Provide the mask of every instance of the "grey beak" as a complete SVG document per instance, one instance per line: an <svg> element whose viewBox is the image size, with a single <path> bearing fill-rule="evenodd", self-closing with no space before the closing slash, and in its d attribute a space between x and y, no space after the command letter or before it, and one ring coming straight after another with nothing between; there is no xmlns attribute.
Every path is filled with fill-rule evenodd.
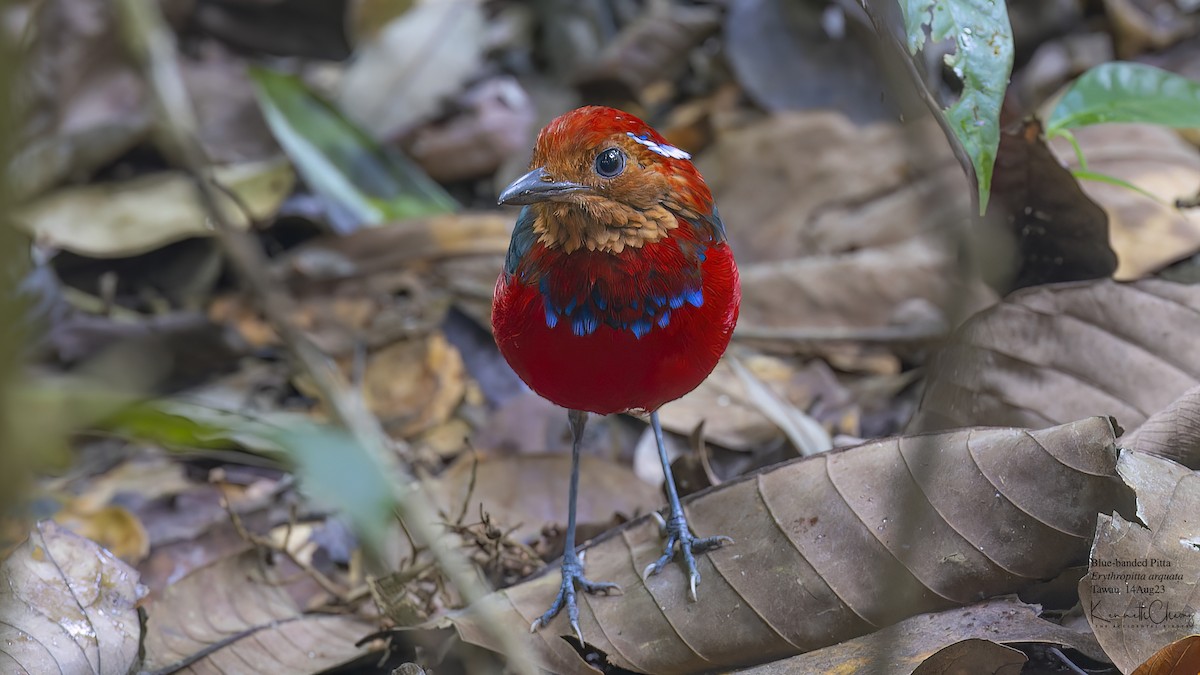
<svg viewBox="0 0 1200 675"><path fill-rule="evenodd" d="M558 197L573 193L591 191L590 186L564 181L553 181L547 175L543 166L530 171L514 181L501 192L498 199L498 205L524 205L540 202L554 200Z"/></svg>

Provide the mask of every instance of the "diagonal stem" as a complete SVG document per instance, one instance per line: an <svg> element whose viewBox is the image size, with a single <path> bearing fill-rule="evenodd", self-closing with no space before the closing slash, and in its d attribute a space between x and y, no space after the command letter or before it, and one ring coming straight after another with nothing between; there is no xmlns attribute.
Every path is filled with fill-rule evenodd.
<svg viewBox="0 0 1200 675"><path fill-rule="evenodd" d="M366 407L362 397L355 395L325 355L295 326L286 310L293 299L268 273L264 253L251 234L238 230L229 222L220 206L219 193L208 175L208 161L197 139L197 125L194 107L180 74L175 39L156 3L139 0L123 0L115 5L125 44L145 74L150 91L158 105L158 121L176 161L192 176L218 241L303 370L311 376L335 416L360 445L399 476L396 486L397 510L420 544L427 545L442 571L463 597L482 617L481 626L498 641L515 671L531 675L537 672L528 648L507 625L501 622L495 608L481 601L488 591L466 559L435 529L436 517L407 467L395 460L395 453L389 452L389 440L376 417Z"/></svg>

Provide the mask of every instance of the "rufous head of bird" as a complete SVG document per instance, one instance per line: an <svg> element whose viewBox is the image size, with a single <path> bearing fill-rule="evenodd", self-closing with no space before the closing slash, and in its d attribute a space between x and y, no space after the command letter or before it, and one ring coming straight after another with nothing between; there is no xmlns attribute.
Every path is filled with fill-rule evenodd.
<svg viewBox="0 0 1200 675"><path fill-rule="evenodd" d="M499 204L528 205L533 211L535 233L548 248L558 248L567 253L583 249L620 253L629 247L638 248L667 238L678 225L677 218L694 219L712 211L712 195L686 152L673 146L638 117L612 108L592 106L576 109L553 120L538 135L530 171L509 185L500 195Z"/></svg>

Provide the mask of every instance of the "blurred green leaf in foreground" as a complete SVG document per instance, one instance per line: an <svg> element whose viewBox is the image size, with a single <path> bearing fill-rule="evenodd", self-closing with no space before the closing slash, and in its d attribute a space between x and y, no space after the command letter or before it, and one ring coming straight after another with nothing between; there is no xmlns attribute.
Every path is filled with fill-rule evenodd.
<svg viewBox="0 0 1200 675"><path fill-rule="evenodd" d="M112 418L107 425L121 435L153 441L172 447L240 448L276 459L294 471L304 492L325 506L337 509L345 515L368 548L379 546L394 517L395 497L387 468L381 465L345 431L311 422L305 416L282 413L273 416L255 417L175 400L159 400L127 408Z"/></svg>

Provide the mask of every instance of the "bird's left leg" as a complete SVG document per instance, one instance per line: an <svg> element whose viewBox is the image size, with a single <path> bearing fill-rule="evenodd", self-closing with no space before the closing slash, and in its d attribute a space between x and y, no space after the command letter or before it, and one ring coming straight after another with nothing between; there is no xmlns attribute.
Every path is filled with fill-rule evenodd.
<svg viewBox="0 0 1200 675"><path fill-rule="evenodd" d="M664 474L669 501L670 515L665 521L656 513L667 539L663 555L645 569L642 577L646 578L659 572L675 558L676 543L682 556L685 569L689 579L689 596L693 602L697 599L696 587L700 580L700 575L696 567L695 556L717 549L724 545L733 543L733 539L727 536L718 536L699 538L693 535L689 527L678 496L664 443L663 434L657 410L650 416Z"/></svg>
<svg viewBox="0 0 1200 675"><path fill-rule="evenodd" d="M569 622L581 644L583 639L578 622L579 611L576 601L576 586L590 594L620 592L619 585L608 582L594 582L584 577L582 556L577 554L575 542L576 512L579 478L580 449L588 413L571 409L569 416L573 439L572 454L572 464L569 491L569 507L565 546L561 567L561 581L560 588L550 608L530 625L531 632L549 623L562 609L566 608Z"/></svg>

